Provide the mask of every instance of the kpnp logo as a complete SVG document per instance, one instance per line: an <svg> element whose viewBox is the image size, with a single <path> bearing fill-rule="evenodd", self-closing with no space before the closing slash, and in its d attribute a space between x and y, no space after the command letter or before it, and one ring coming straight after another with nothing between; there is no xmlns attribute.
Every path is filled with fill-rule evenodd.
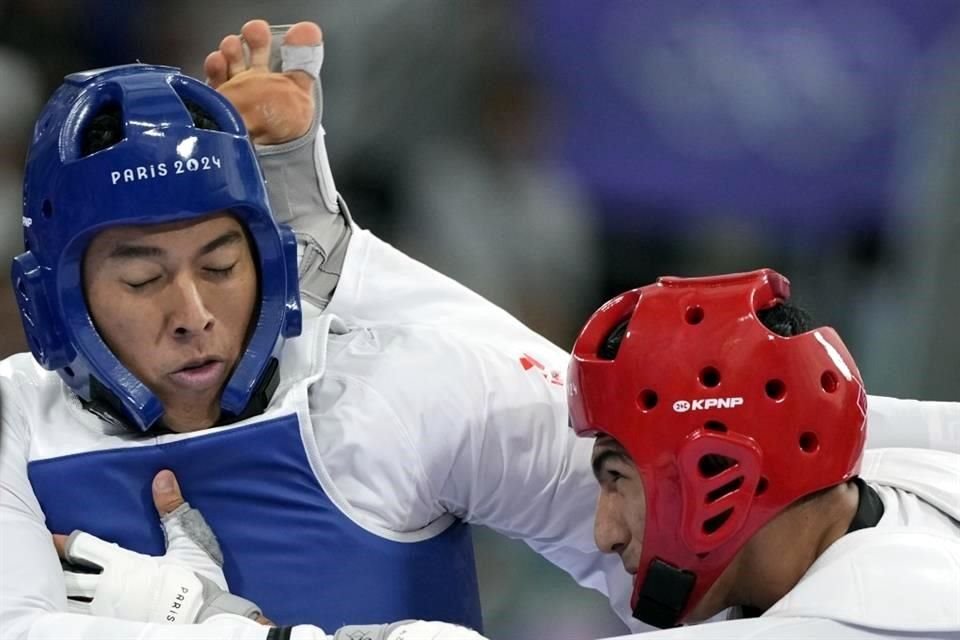
<svg viewBox="0 0 960 640"><path fill-rule="evenodd" d="M728 397L724 398L714 398L698 399L691 401L683 400L679 400L673 403L674 412L683 413L690 411L696 411L714 409L725 409L732 408L743 405L744 401L743 397Z"/></svg>

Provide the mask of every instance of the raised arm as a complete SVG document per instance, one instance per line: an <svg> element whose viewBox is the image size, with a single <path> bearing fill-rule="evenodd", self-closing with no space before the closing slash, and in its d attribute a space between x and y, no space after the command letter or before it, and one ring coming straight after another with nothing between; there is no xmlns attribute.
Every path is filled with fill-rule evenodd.
<svg viewBox="0 0 960 640"><path fill-rule="evenodd" d="M472 340L447 332L418 327L405 334L405 355L384 368L383 384L376 378L369 383L379 389L383 406L390 406L398 440L407 443L403 456L407 476L423 477L421 495L410 503L424 506L420 519L409 523L410 528L424 527L445 512L527 543L530 547L573 577L578 583L606 594L617 613L635 629L643 628L629 617L630 576L616 557L600 554L593 537L593 513L599 490L590 466L591 442L579 438L568 428L564 386L566 353L531 340L525 345L510 340L505 348L495 345L495 327L481 340Z"/></svg>

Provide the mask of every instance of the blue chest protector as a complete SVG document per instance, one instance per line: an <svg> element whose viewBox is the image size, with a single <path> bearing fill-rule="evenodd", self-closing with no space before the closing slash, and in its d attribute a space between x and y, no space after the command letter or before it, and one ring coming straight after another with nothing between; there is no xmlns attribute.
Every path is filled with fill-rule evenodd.
<svg viewBox="0 0 960 640"><path fill-rule="evenodd" d="M217 535L224 554L224 572L232 591L257 603L278 624L312 623L330 631L345 624L380 623L412 618L447 621L481 630L481 612L471 536L468 525L458 521L434 538L412 543L386 540L359 527L338 509L318 484L304 451L295 414L170 443L79 454L29 463L29 477L52 532L68 533L78 528L137 552L161 556L165 551L164 536L152 501L151 481L161 469L173 469L189 502L201 511Z"/></svg>

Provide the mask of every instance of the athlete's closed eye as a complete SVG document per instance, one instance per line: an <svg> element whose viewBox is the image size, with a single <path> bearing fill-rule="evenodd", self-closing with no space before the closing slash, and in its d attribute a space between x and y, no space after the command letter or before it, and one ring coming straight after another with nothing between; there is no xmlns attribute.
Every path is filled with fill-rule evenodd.
<svg viewBox="0 0 960 640"><path fill-rule="evenodd" d="M140 279L124 280L124 284L125 284L132 289L137 291L141 291L145 289L150 285L159 281L161 276L156 276L145 279Z"/></svg>
<svg viewBox="0 0 960 640"><path fill-rule="evenodd" d="M233 263L225 266L210 266L204 267L204 271L214 278L224 278L228 277L233 273L238 261L234 261Z"/></svg>

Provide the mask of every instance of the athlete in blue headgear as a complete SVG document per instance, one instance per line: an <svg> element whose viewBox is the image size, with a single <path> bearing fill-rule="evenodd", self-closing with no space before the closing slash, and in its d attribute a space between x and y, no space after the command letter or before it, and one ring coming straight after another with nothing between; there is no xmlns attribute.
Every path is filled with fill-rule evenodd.
<svg viewBox="0 0 960 640"><path fill-rule="evenodd" d="M194 622L204 617L170 613L175 603L134 597L137 576L180 586L158 560L152 573L124 573L125 560L110 561L126 586L113 602L87 578L65 586L47 532L81 529L140 552L160 556L165 542L151 503L150 483L160 469L173 469L194 506L201 507L223 544L223 568L232 591L255 602L277 623L313 622L332 630L344 622L385 622L407 617L434 618L480 626L469 534L460 521L479 522L524 540L584 584L606 591L626 617L630 585L617 560L595 553L591 516L597 491L589 464L590 446L568 431L562 378L567 356L496 307L394 250L352 224L335 192L315 115L305 137L260 151L275 215L298 229L302 309L289 285L291 240L259 214L263 192L234 110L212 92L168 69L141 67L93 72L68 82L39 121L37 145L28 161L28 250L35 258L20 258L16 283L36 360L60 374L43 371L29 355L13 356L0 367L5 441L0 468L0 624L10 637L263 637L269 631L228 612L195 627L168 627L156 622ZM242 34L251 45L250 70L237 54L237 37L225 39L219 54L227 64L221 88L242 106L242 83L269 77L261 22ZM319 46L286 50L287 69L319 70ZM68 613L67 588L91 588L93 617ZM885 404L918 423L926 415L957 415L954 407ZM72 206L86 213L32 237L29 230ZM106 562L101 546L79 544L77 559ZM172 544L197 524L181 512L173 527ZM46 157L52 169L36 184L35 157ZM84 154L83 141L91 131L103 147ZM49 195L48 181L81 204ZM57 143L43 151L43 135Z"/></svg>

